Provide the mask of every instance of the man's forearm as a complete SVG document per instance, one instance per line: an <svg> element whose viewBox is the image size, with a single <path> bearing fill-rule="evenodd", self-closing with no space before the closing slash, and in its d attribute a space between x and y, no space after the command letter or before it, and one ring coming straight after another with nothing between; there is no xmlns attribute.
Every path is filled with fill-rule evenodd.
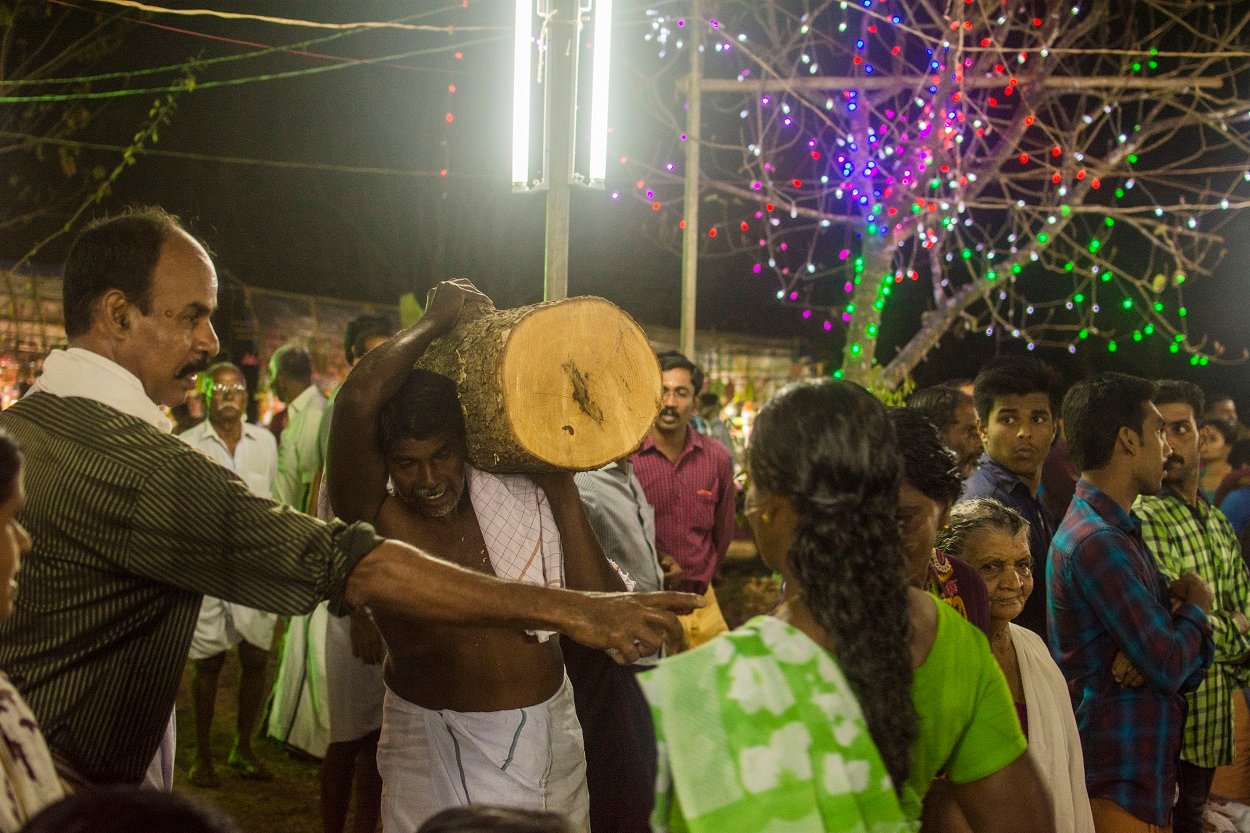
<svg viewBox="0 0 1250 833"><path fill-rule="evenodd" d="M375 607L402 617L435 621L447 624L504 627L526 630L565 630L586 615L583 602L578 595L527 584L506 581L441 560L400 542L387 540L363 558L348 578L345 597L349 605Z"/></svg>
<svg viewBox="0 0 1250 833"><path fill-rule="evenodd" d="M389 540L382 543L360 560L346 582L345 601L352 606L370 605L395 616L453 624L529 630L555 630L588 647L609 649L617 663L628 664L659 649L666 637L675 638L682 632L675 615L689 612L702 604L697 597L680 593L586 593L502 580L431 557L405 544Z"/></svg>

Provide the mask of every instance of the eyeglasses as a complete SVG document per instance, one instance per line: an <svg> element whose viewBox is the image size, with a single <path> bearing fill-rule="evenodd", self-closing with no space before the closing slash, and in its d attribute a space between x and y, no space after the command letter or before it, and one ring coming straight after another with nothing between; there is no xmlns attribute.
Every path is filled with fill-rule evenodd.
<svg viewBox="0 0 1250 833"><path fill-rule="evenodd" d="M248 391L245 384L233 384L229 385L217 383L212 385L211 389L214 394L224 395L233 394L244 394Z"/></svg>
<svg viewBox="0 0 1250 833"><path fill-rule="evenodd" d="M985 580L990 581L998 579L1008 570L1013 570L1018 577L1023 579L1032 577L1033 572L1031 561L1021 561L1013 562L993 561L982 564L978 567L978 571Z"/></svg>

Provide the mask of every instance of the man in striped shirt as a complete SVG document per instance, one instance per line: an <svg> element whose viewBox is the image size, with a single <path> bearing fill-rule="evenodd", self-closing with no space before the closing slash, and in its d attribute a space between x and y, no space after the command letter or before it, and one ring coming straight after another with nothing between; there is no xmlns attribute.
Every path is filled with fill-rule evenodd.
<svg viewBox="0 0 1250 833"><path fill-rule="evenodd" d="M78 236L67 258L63 293L69 349L48 355L44 375L29 395L0 415L0 425L25 448L26 503L21 518L36 542L21 571L23 592L12 617L0 627L0 663L34 711L66 777L81 783L140 784L163 743L203 595L281 613L303 613L327 597L336 612L363 605L399 616L464 625L489 623L505 629L556 629L592 647L615 648L625 663L651 652L678 626L668 609L689 610L692 597L672 594L598 596L509 583L435 559L404 543L381 539L368 524L324 523L253 494L241 480L176 438L158 406L182 402L220 347L209 317L216 308L217 278L211 259L201 244L164 211L151 209L93 223ZM173 773L166 767L160 780L168 787Z"/></svg>
<svg viewBox="0 0 1250 833"><path fill-rule="evenodd" d="M698 433L689 426L703 381L702 371L682 353L671 351L658 354L662 375L662 406L649 434L631 461L648 500L655 509L656 549L673 557L685 573L679 589L704 595L707 606L682 619L684 648L693 648L728 630L710 583L731 542L735 526L735 490L729 453L716 441Z"/></svg>

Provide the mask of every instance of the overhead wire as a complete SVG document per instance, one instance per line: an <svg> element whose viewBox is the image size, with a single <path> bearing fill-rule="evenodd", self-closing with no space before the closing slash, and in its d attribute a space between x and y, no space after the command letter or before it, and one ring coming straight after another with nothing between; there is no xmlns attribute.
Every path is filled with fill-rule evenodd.
<svg viewBox="0 0 1250 833"><path fill-rule="evenodd" d="M206 154L150 148L143 148L134 150L135 155L153 156L204 162L223 163L283 169L291 169L350 174L361 174L418 178L448 178L449 174L444 170L423 170L370 166L360 166L313 162L304 162ZM32 143L87 150L123 152L129 148L117 145L39 136L18 132L0 130L0 139L15 140ZM456 173L456 179L491 178L483 174Z"/></svg>
<svg viewBox="0 0 1250 833"><path fill-rule="evenodd" d="M169 26L135 18L122 17L121 21L134 25L142 25L193 37L256 49L253 51L237 55L221 56L197 60L196 65L202 67L253 59L275 54L289 54L295 56L344 62L377 63L376 60L358 58L308 51L304 48L370 31L366 29L349 29L286 45L275 45L226 37L179 27ZM80 84L87 84L122 78L133 78L179 71L186 65L183 63L71 77L33 78L6 80L3 86L10 87ZM385 63L380 65L395 69L420 72L437 71L430 68L392 63ZM88 11L81 5L63 0L46 0L53 4L72 9ZM405 20L422 15L411 15Z"/></svg>
<svg viewBox="0 0 1250 833"><path fill-rule="evenodd" d="M415 24L399 21L366 21L346 23L337 23L277 17L244 13L228 12L210 9L174 9L131 0L93 0L95 2L131 8L150 13L186 16L208 16L232 20L245 20L300 27L334 29L392 29L451 33L455 31L509 31L508 27L492 26L472 26Z"/></svg>
<svg viewBox="0 0 1250 833"><path fill-rule="evenodd" d="M287 79L319 74L358 66L375 64L422 55L430 55L501 40L501 35L453 44L410 51L372 58L352 59L335 64L214 81L195 81L190 84L180 83L160 87L130 88L102 91L83 91L71 93L30 95L12 95L0 96L0 104L111 99L137 95L148 95L238 86L255 82ZM195 66L197 62L193 60L181 66Z"/></svg>

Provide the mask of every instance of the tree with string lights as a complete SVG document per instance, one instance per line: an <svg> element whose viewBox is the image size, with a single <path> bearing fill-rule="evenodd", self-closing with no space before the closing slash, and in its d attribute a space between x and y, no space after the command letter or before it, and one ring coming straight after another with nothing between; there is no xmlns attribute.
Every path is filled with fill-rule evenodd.
<svg viewBox="0 0 1250 833"><path fill-rule="evenodd" d="M681 75L695 26L703 43L702 124L688 138L681 108L661 96L657 110L671 114L673 144L700 142L701 234L706 254L752 252L750 269L776 283L777 299L844 340L840 376L896 388L947 333L963 328L1019 339L1029 350L1099 340L1110 351L1158 339L1196 365L1241 359L1188 328L1185 289L1217 267L1226 248L1222 232L1250 202L1250 80L1245 73L1250 16L1242 2L1167 0L1085 0L1062 5L1034 0L776 0L704 0L698 20L665 10L652 12L648 38L656 44L666 73ZM877 342L895 290L912 281L925 288L928 307L918 331L891 356L877 356ZM638 191L672 229L684 171L674 146L638 180Z"/></svg>

